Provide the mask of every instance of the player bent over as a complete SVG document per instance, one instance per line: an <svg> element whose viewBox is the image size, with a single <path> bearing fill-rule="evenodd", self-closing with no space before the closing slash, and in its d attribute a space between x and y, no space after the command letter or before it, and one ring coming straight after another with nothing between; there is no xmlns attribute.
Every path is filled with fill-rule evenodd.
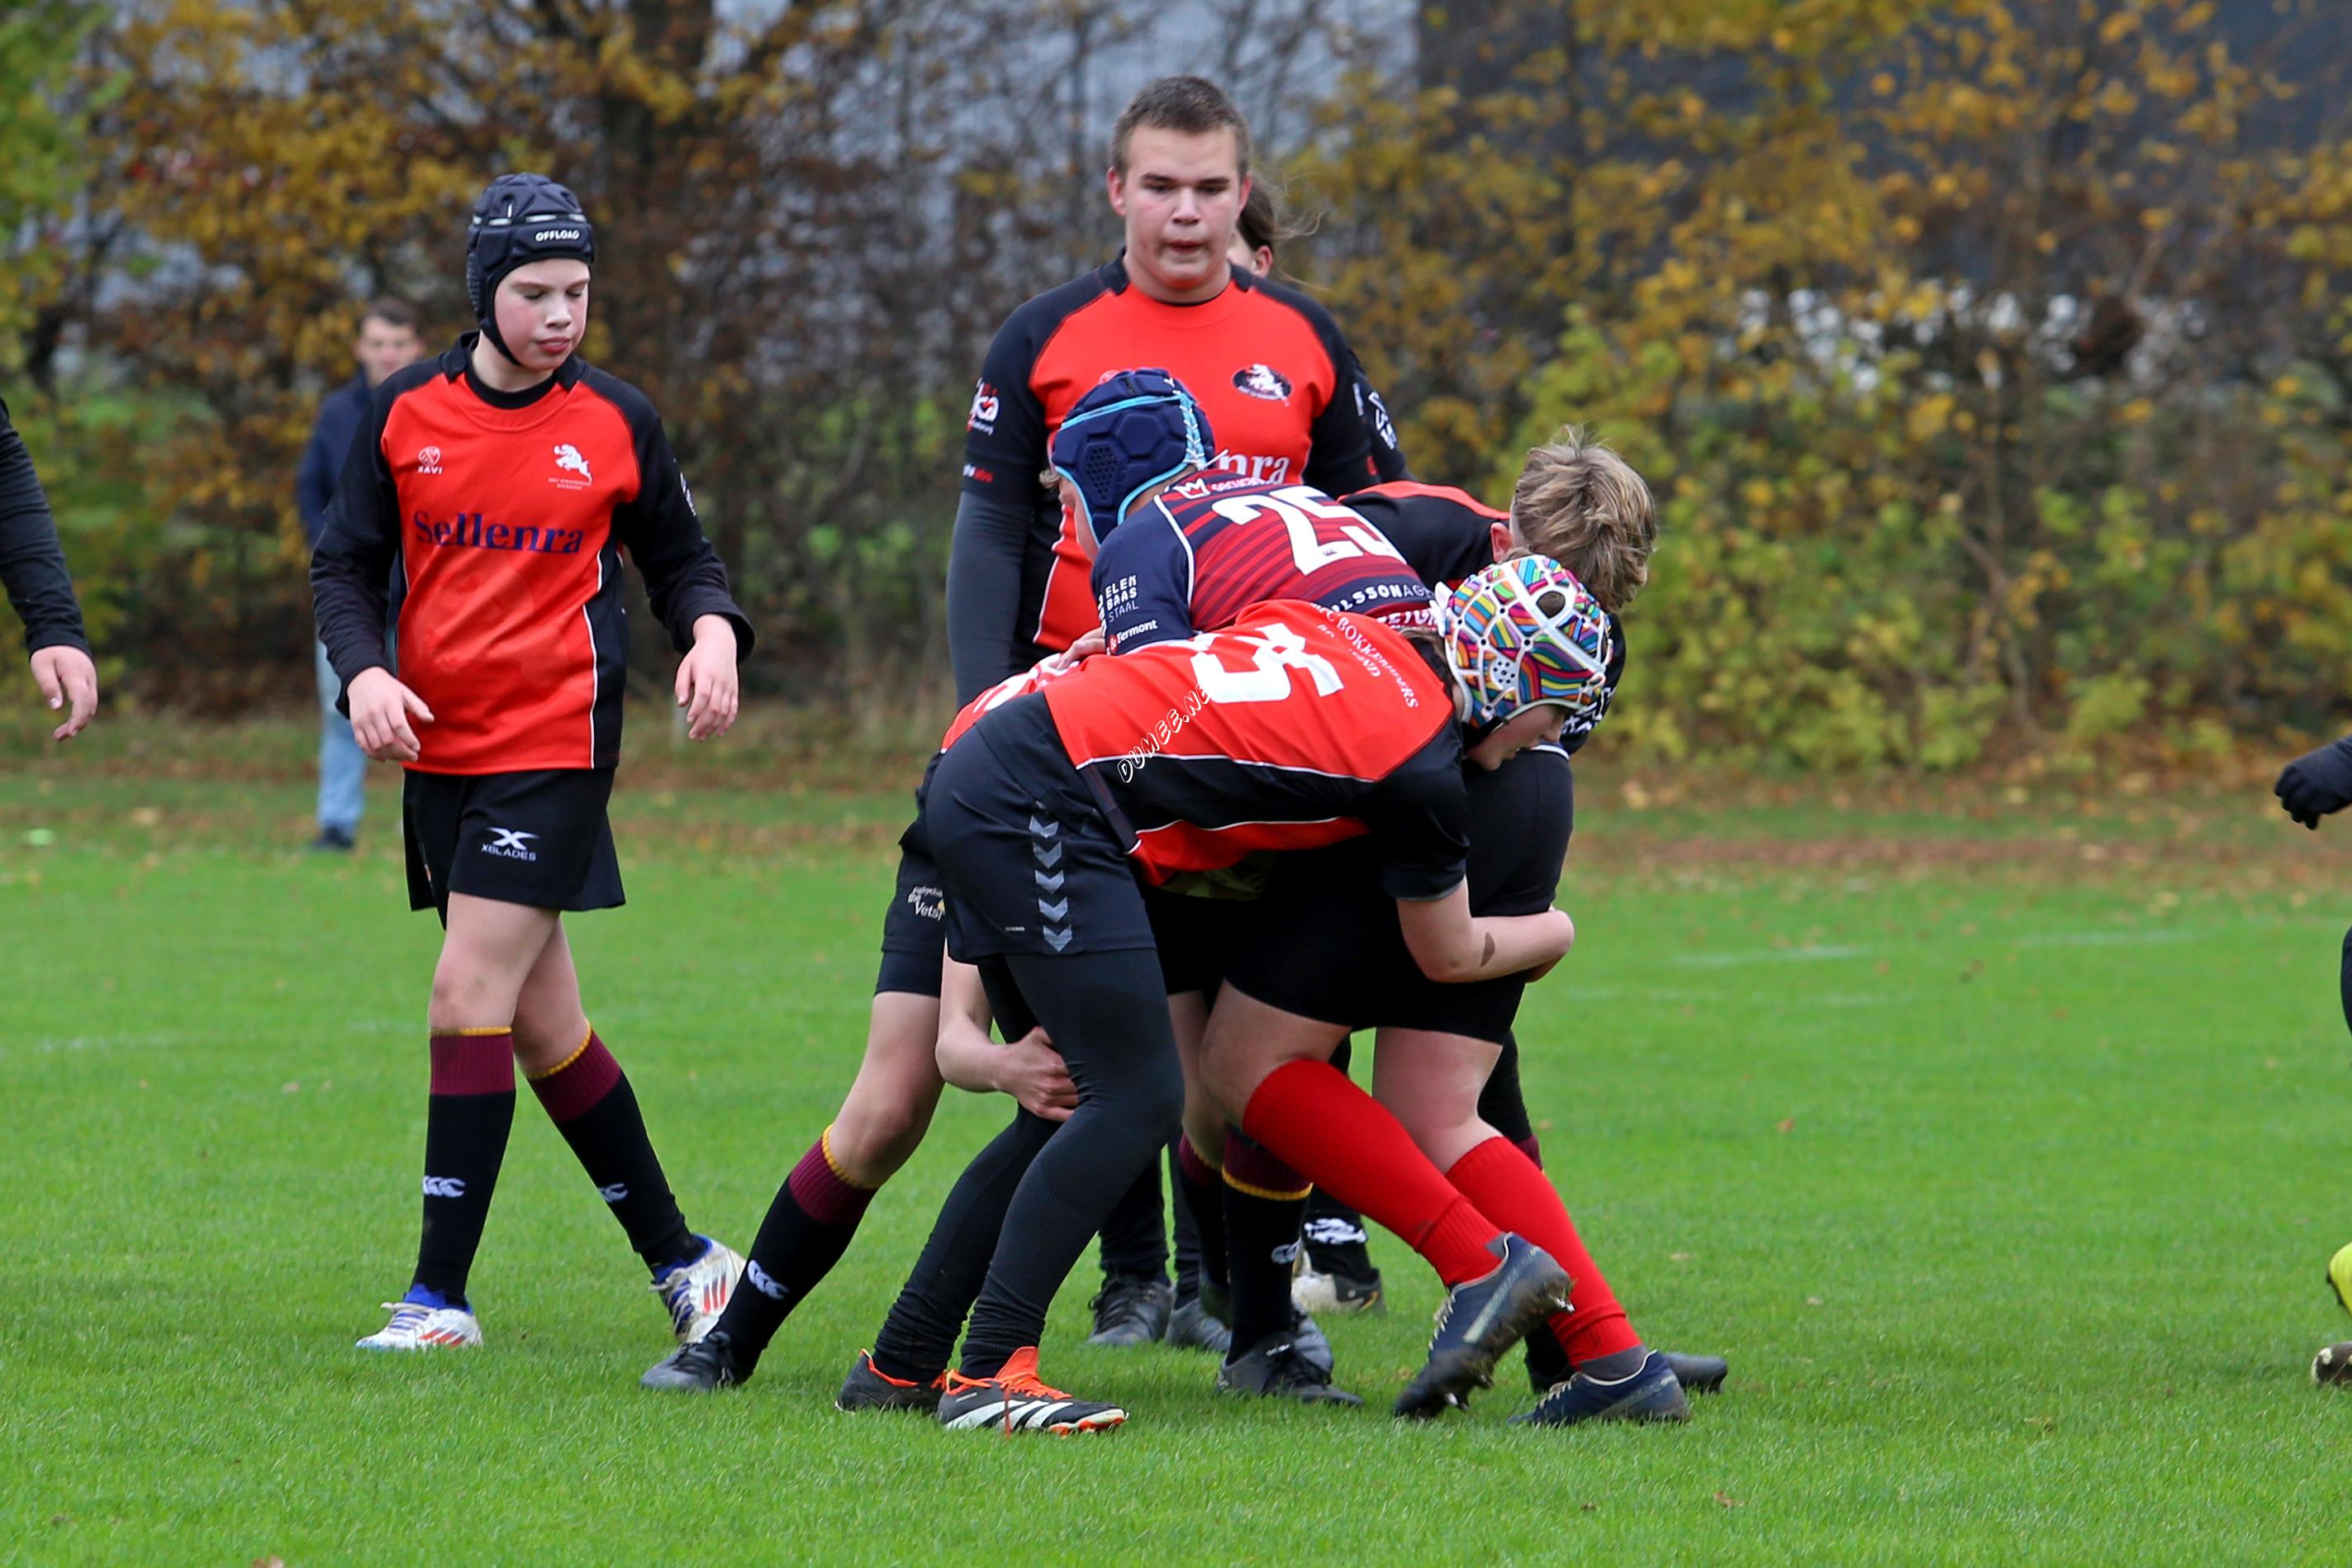
<svg viewBox="0 0 2352 1568"><path fill-rule="evenodd" d="M2352 803L2352 735L2311 752L2286 765L2273 786L2284 813L2308 829L2316 829L2321 816L2334 814ZM2322 1385L2352 1385L2352 1341L2330 1345L2317 1353L2311 1369L2314 1381ZM2327 1268L2327 1280L2341 1306L2352 1312L2352 1243L2336 1252ZM2352 1025L2352 931L2347 931L2343 949L2339 990L2348 1026Z"/></svg>
<svg viewBox="0 0 2352 1568"><path fill-rule="evenodd" d="M675 689L695 740L723 734L738 711L737 662L753 637L698 522L657 415L640 391L579 360L594 249L592 227L570 190L535 174L495 181L474 205L466 274L480 331L380 384L346 463L311 569L318 620L362 749L404 764L404 813L412 909L435 909L446 928L428 1005L430 1073L421 1238L414 1283L362 1349L414 1350L482 1342L466 1287L508 1141L519 1067L651 1272L677 1339L697 1338L725 1306L741 1259L688 1228L653 1149L629 1080L587 1021L561 915L625 901L606 809L619 752L626 633L620 584L624 551L644 574L653 608L683 657ZM396 561L403 575L398 677L384 665L387 577Z"/></svg>

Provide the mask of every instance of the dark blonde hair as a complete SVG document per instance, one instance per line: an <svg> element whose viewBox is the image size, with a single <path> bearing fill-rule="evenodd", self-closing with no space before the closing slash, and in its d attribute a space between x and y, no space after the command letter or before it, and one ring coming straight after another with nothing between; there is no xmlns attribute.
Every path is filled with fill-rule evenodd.
<svg viewBox="0 0 2352 1568"><path fill-rule="evenodd" d="M1123 177L1127 174L1131 136L1139 127L1165 130L1189 135L1205 134L1220 129L1231 129L1234 137L1239 174L1249 174L1251 143L1247 122L1225 92L1206 79L1191 74L1160 78L1145 85L1130 100L1116 121L1111 149L1111 167Z"/></svg>
<svg viewBox="0 0 2352 1568"><path fill-rule="evenodd" d="M1659 528L1654 500L1643 478L1608 446L1588 439L1581 428L1564 426L1553 441L1531 450L1513 494L1510 517L1517 543L1553 559L1575 574L1611 613L1621 612L1645 584Z"/></svg>

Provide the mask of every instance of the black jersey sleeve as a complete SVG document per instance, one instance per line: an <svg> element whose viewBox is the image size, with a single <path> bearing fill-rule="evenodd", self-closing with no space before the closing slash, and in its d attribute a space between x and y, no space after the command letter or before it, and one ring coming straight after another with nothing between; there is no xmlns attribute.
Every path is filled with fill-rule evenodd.
<svg viewBox="0 0 2352 1568"><path fill-rule="evenodd" d="M1371 384L1351 352L1349 362L1354 398L1369 437L1370 467L1377 479L1382 483L1410 480L1411 477L1393 418L1381 394Z"/></svg>
<svg viewBox="0 0 2352 1568"><path fill-rule="evenodd" d="M51 510L26 447L0 402L0 584L25 628L28 655L50 647L66 646L89 652L89 646Z"/></svg>
<svg viewBox="0 0 2352 1568"><path fill-rule="evenodd" d="M1048 305L1063 289L1029 301L1009 317L991 342L968 414L962 479L964 493L1007 498L1026 510L1034 509L1039 476L1049 460L1045 410L1031 380L1043 345L1067 310Z"/></svg>
<svg viewBox="0 0 2352 1568"><path fill-rule="evenodd" d="M1570 721L1564 727L1560 743L1564 753L1571 755L1580 749L1611 710L1625 666L1626 642L1622 622L1612 613L1609 616L1610 652L1604 668L1603 690L1598 707L1590 713Z"/></svg>
<svg viewBox="0 0 2352 1568"><path fill-rule="evenodd" d="M1001 495L975 492L968 488L959 500L950 552L947 586L947 625L950 658L960 704L1027 667L1030 641L1021 627L1025 552L1034 525L1033 510Z"/></svg>
<svg viewBox="0 0 2352 1568"><path fill-rule="evenodd" d="M345 457L311 560L310 578L318 635L347 694L351 680L369 668L388 668L386 637L390 575L400 551L399 504L395 482L382 448L389 412L398 397L442 371L437 362L428 361L394 374L378 384Z"/></svg>
<svg viewBox="0 0 2352 1568"><path fill-rule="evenodd" d="M694 622L709 614L724 617L734 629L739 660L749 657L754 643L753 628L731 595L726 568L700 527L689 490L658 415L640 390L592 369L593 384L620 409L631 428L638 473L636 495L614 508L613 531L646 580L650 605L681 655L694 647Z"/></svg>
<svg viewBox="0 0 2352 1568"><path fill-rule="evenodd" d="M1158 504L1121 523L1102 543L1091 579L1108 653L1117 654L1194 635L1192 607L1192 558L1181 530Z"/></svg>
<svg viewBox="0 0 2352 1568"><path fill-rule="evenodd" d="M1360 367L1332 317L1318 301L1293 288L1259 279L1254 285L1299 313L1314 331L1332 367L1335 384L1333 395L1310 426L1308 452L1303 481L1337 498L1377 479L1367 421L1356 392Z"/></svg>
<svg viewBox="0 0 2352 1568"><path fill-rule="evenodd" d="M1456 584L1496 560L1492 526L1498 521L1507 521L1507 515L1483 507L1465 492L1454 489L1401 481L1363 489L1339 499L1370 521L1395 545L1412 571L1429 586Z"/></svg>
<svg viewBox="0 0 2352 1568"><path fill-rule="evenodd" d="M1383 890L1391 899L1424 902L1446 897L1465 879L1469 850L1470 815L1459 729L1448 722L1413 755L1373 786L1364 817L1380 863Z"/></svg>

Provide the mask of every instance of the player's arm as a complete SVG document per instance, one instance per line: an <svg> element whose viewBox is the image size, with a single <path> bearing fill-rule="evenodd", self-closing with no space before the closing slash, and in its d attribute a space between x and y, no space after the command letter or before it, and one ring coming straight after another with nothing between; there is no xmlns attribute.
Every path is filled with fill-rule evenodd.
<svg viewBox="0 0 2352 1568"><path fill-rule="evenodd" d="M426 704L391 673L386 658L387 583L399 550L399 508L396 486L382 447L385 425L401 377L380 384L344 461L311 563L310 579L318 634L345 689L339 704L351 717L355 741L375 760L415 762L420 752L413 723L433 721Z"/></svg>
<svg viewBox="0 0 2352 1568"><path fill-rule="evenodd" d="M1381 394L1370 382L1360 362L1350 350L1349 362L1354 399L1370 441L1370 464L1380 483L1409 480L1411 477L1393 418Z"/></svg>
<svg viewBox="0 0 2352 1568"><path fill-rule="evenodd" d="M1041 1028L1034 1028L1018 1041L999 1045L990 1035L991 1011L977 967L950 959L944 960L936 1055L940 1076L950 1085L976 1093L1009 1093L1032 1113L1051 1121L1066 1120L1077 1106L1077 1093L1063 1061Z"/></svg>
<svg viewBox="0 0 2352 1568"><path fill-rule="evenodd" d="M331 500L335 480L337 454L332 453L323 437L325 422L322 415L306 445L297 473L295 497L307 540L315 547L323 531L327 509Z"/></svg>
<svg viewBox="0 0 2352 1568"><path fill-rule="evenodd" d="M1116 655L1194 635L1192 608L1192 562L1179 530L1164 514L1154 508L1122 524L1103 542L1091 576L1107 651Z"/></svg>
<svg viewBox="0 0 2352 1568"><path fill-rule="evenodd" d="M1417 966L1433 981L1453 984L1496 977L1557 962L1573 942L1573 927L1565 912L1555 910L1518 916L1473 917L1467 881L1469 805L1458 739L1450 724L1379 784L1366 811L1367 825L1381 855L1383 889L1396 902L1402 933Z"/></svg>
<svg viewBox="0 0 2352 1568"><path fill-rule="evenodd" d="M1026 307L1007 320L990 344L968 418L961 487L951 540L948 577L947 630L959 701L965 701L1023 668L1030 630L1020 625L1024 567L1039 509L1038 478L1048 463L1048 447L1044 409L1031 382L1037 349L1032 310Z"/></svg>
<svg viewBox="0 0 2352 1568"><path fill-rule="evenodd" d="M747 617L732 597L725 568L699 525L687 485L661 423L649 408L624 405L632 425L639 479L637 495L614 509L614 530L645 576L651 608L683 658L674 683L675 701L688 711L689 739L701 740L722 734L732 725L740 707L740 662L753 647L754 634Z"/></svg>
<svg viewBox="0 0 2352 1568"><path fill-rule="evenodd" d="M1373 458L1373 444L1365 411L1360 408L1355 378L1360 374L1355 356L1328 313L1309 300L1306 309L1333 367L1335 391L1310 427L1310 443L1303 481L1336 498L1362 488L1379 478Z"/></svg>
<svg viewBox="0 0 2352 1568"><path fill-rule="evenodd" d="M2288 763L2274 784L2274 793L2287 816L2308 829L2315 829L2321 817L2340 810L2352 802L2352 736L2347 736L2314 750Z"/></svg>
<svg viewBox="0 0 2352 1568"><path fill-rule="evenodd" d="M1574 925L1565 911L1555 909L1530 915L1475 917L1471 914L1466 880L1439 900L1398 899L1398 914L1406 945L1423 973L1433 981L1452 984L1495 978L1528 970L1547 970L1568 952L1574 940Z"/></svg>
<svg viewBox="0 0 2352 1568"><path fill-rule="evenodd" d="M98 691L95 667L51 510L26 447L0 403L0 584L26 629L30 665L37 683L52 710L66 709L65 720L52 731L55 741L69 740L85 727L95 711Z"/></svg>

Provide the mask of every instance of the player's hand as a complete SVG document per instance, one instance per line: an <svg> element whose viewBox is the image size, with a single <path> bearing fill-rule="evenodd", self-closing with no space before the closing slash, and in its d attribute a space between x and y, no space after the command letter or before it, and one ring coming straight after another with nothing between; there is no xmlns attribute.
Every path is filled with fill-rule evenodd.
<svg viewBox="0 0 2352 1568"><path fill-rule="evenodd" d="M697 618L693 647L680 663L674 688L677 705L687 710L689 740L698 741L724 734L737 719L740 702L737 637L732 624L723 616L712 615Z"/></svg>
<svg viewBox="0 0 2352 1568"><path fill-rule="evenodd" d="M421 753L418 739L410 721L430 724L435 717L424 700L386 669L377 665L362 671L347 687L348 704L354 738L365 754L376 761L415 762Z"/></svg>
<svg viewBox="0 0 2352 1568"><path fill-rule="evenodd" d="M1076 640L1066 651L1066 658L1073 665L1107 649L1107 632L1101 626L1097 625L1087 631Z"/></svg>
<svg viewBox="0 0 2352 1568"><path fill-rule="evenodd" d="M93 717L98 700L97 672L89 654L71 646L49 646L31 654L30 665L34 679L51 709L68 708L67 719L52 731L53 740L63 743L80 732Z"/></svg>
<svg viewBox="0 0 2352 1568"><path fill-rule="evenodd" d="M1003 1047L996 1075L999 1089L1014 1097L1025 1110L1043 1119L1056 1121L1066 1120L1078 1106L1078 1095L1064 1061L1041 1026Z"/></svg>
<svg viewBox="0 0 2352 1568"><path fill-rule="evenodd" d="M2282 807L2290 817L2309 829L2315 829L2321 817L2352 805L2352 736L2318 748L2294 760L2284 769L2273 787Z"/></svg>

